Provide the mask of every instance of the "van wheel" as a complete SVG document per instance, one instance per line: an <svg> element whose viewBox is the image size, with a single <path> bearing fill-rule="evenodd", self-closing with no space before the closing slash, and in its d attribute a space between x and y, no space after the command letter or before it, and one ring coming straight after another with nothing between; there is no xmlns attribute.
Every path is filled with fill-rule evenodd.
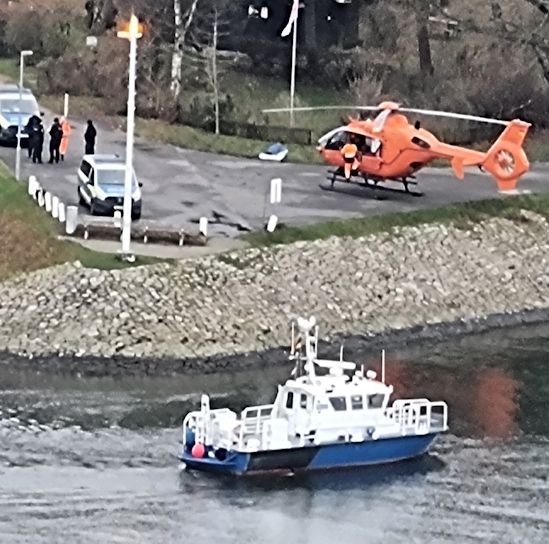
<svg viewBox="0 0 549 544"><path fill-rule="evenodd" d="M141 216L141 211L133 213L132 214L132 220L140 220Z"/></svg>

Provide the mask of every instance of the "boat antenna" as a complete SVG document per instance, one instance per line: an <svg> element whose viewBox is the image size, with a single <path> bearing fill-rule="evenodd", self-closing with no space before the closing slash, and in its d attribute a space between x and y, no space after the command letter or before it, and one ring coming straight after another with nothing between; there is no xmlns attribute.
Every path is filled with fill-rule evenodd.
<svg viewBox="0 0 549 544"><path fill-rule="evenodd" d="M385 349L382 349L382 378L381 382L385 384Z"/></svg>

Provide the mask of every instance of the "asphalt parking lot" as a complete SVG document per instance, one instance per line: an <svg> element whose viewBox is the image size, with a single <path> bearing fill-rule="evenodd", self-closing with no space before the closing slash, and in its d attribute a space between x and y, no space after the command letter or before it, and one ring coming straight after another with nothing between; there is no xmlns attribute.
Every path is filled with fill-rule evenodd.
<svg viewBox="0 0 549 544"><path fill-rule="evenodd" d="M457 180L450 169L425 169L418 176L418 190L425 194L421 197L381 190L382 200L375 200L373 190L338 182L334 191L328 190L327 167L310 165L267 163L257 160L243 159L187 150L137 139L135 150L135 169L139 180L143 182L143 220L153 220L174 227L196 227L201 216L209 218L209 236L234 236L245 230L262 228L271 213L276 213L280 222L292 225L300 225L333 219L356 217L382 213L434 207L454 202L474 200L498 196L495 184L490 177L479 172L467 173L464 181ZM22 154L22 177L25 181L31 173L37 176L41 184L68 205L77 203L77 171L84 149L83 135L84 124L73 122L74 127L65 163L48 165L48 136L45 143L44 164L35 166L27 157L25 149ZM518 186L521 191L541 192L549 190L549 164L533 164L530 172L524 176ZM97 153L117 153L125 157L125 132L98 127ZM282 203L273 207L269 203L269 181L276 177L282 178ZM15 149L0 147L0 157L10 168L14 169ZM46 117L46 129L49 129L51 118ZM81 207L80 212L86 214L87 210Z"/></svg>

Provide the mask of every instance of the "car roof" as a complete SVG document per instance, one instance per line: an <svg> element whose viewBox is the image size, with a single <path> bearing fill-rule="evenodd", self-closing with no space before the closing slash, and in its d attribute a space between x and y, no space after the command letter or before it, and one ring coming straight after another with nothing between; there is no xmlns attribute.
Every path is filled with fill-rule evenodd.
<svg viewBox="0 0 549 544"><path fill-rule="evenodd" d="M83 160L87 161L94 167L113 167L125 166L125 159L115 154L95 154L93 155L84 155Z"/></svg>
<svg viewBox="0 0 549 544"><path fill-rule="evenodd" d="M9 95L19 96L19 86L15 84L0 84L0 96ZM21 90L21 94L29 96L28 95L34 96L31 90L23 87Z"/></svg>

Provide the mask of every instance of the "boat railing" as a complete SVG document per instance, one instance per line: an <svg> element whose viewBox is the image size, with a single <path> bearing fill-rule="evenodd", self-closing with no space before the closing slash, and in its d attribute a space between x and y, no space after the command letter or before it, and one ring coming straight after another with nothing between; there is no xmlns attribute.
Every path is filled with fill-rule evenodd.
<svg viewBox="0 0 549 544"><path fill-rule="evenodd" d="M220 438L224 438L229 439L229 437L221 437L224 433L222 426L222 420L234 419L236 423L236 414L231 410L227 408L212 409L206 414L200 410L189 412L184 419L183 424L183 439L185 439L188 428L194 428L196 440L208 445Z"/></svg>
<svg viewBox="0 0 549 544"><path fill-rule="evenodd" d="M385 415L399 426L401 435L418 434L427 434L435 432L442 432L447 430L448 414L447 404L442 401L432 402L427 399L421 398L416 399L400 399L395 401L392 407L386 409Z"/></svg>
<svg viewBox="0 0 549 544"><path fill-rule="evenodd" d="M244 410L241 415L238 441L239 443L239 448L244 448L248 438L252 436L256 438L261 442L264 423L271 418L272 411L274 406L272 403L268 405L261 405L249 407Z"/></svg>

